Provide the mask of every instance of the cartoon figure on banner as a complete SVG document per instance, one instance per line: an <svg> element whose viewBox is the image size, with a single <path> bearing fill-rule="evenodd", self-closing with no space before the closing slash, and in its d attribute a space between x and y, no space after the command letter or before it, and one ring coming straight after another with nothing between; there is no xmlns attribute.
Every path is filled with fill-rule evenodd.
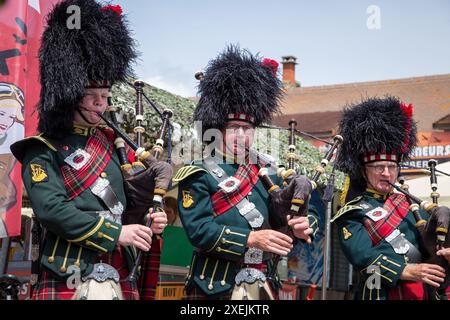
<svg viewBox="0 0 450 320"><path fill-rule="evenodd" d="M25 101L23 92L20 88L13 84L0 82L0 215L1 219L0 226L0 237L7 236L3 221L5 212L16 203L16 189L14 184L10 177L10 174L16 162L16 160L10 150L10 145L17 140L23 139L24 135L24 127L23 123L24 119L24 109Z"/></svg>

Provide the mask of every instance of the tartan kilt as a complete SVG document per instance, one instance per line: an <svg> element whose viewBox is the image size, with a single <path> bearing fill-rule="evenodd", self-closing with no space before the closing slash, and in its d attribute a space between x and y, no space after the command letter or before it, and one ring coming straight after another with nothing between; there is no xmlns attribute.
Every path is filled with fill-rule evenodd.
<svg viewBox="0 0 450 320"><path fill-rule="evenodd" d="M71 300L73 297L76 289L71 289L67 287L67 280L60 280L54 277L50 272L43 270L40 275L39 281L36 285L32 293L32 300ZM101 261L114 267L118 272L120 276L120 283L122 292L125 300L131 300L133 296L134 300L139 300L139 294L135 289L133 293L130 283L126 279L129 273L125 257L122 252L122 248L118 245L112 254L99 254L95 262L96 263Z"/></svg>
<svg viewBox="0 0 450 320"><path fill-rule="evenodd" d="M188 290L186 286L184 292L186 297L182 300L231 300L233 292L233 287L227 292L219 294L213 295L206 295L195 283L190 285ZM267 273L267 265L264 263L257 265L253 265L254 268L256 268L264 273ZM271 290L275 300L279 300L278 292L269 282L269 286Z"/></svg>
<svg viewBox="0 0 450 320"><path fill-rule="evenodd" d="M142 257L140 277L139 276L138 286L141 300L155 300L156 296L156 290L159 279L160 257L161 256L162 240L159 236L158 238L153 240L151 248L149 252L143 253Z"/></svg>
<svg viewBox="0 0 450 320"><path fill-rule="evenodd" d="M185 298L182 300L231 300L232 290L231 288L230 291L226 293L222 293L217 295L207 295L199 288L195 285L193 285L189 290L189 292L187 292L185 287Z"/></svg>

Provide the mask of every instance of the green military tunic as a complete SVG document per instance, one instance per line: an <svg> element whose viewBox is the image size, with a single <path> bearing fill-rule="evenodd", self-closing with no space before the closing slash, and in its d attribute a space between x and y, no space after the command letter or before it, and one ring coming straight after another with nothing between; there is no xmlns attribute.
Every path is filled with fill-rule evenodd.
<svg viewBox="0 0 450 320"><path fill-rule="evenodd" d="M195 287L208 296L218 297L225 296L231 292L235 283L235 277L238 271L243 267L244 257L247 250L247 240L252 229L246 219L241 215L235 206L220 215L215 215L210 197L220 189L217 180L207 171L201 162L194 165L186 166L180 169L173 179L179 182L178 204L180 217L189 239L195 249L186 283L186 293ZM267 223L269 219L269 195L259 179L246 198L254 204ZM218 166L224 170L228 177L234 176L239 166L238 164L222 163ZM312 205L309 209L309 219L315 235L318 229L316 209ZM278 177L271 175L272 181L281 186L282 182ZM271 258L265 255L265 263Z"/></svg>
<svg viewBox="0 0 450 320"><path fill-rule="evenodd" d="M16 155L22 163L22 173L24 185L36 216L47 232L41 258L41 265L59 279L64 279L72 274L68 272L69 266L73 265L80 268L82 276L89 274L92 270L98 254L112 253L116 247L121 230L121 224L107 219L99 215L98 212L108 210L101 200L88 188L70 201L65 186L61 172L61 167L64 163L65 155L61 154L53 144L41 136L37 136L20 141L12 148ZM126 200L119 160L115 150L114 150L110 160L102 172L97 173L108 180L119 201L126 207ZM95 132L93 128L74 127L74 132L68 136L56 142L66 149L68 153L85 147L89 135ZM129 261L132 257L132 252L126 248L126 255Z"/></svg>
<svg viewBox="0 0 450 320"><path fill-rule="evenodd" d="M359 283L355 298L363 300L384 300L388 299L389 291L394 288L398 288L401 283L400 276L408 262L408 258L406 254L400 254L396 253L390 243L384 239L379 242L376 246L372 246L372 241L364 224L364 219L367 218L366 213L375 208L383 207L384 203L390 194L384 195L380 194L373 190L368 189L363 195L349 202L337 212L336 216L331 220L338 225L338 230L339 240L344 253L351 264L356 268L359 273ZM424 251L420 246L420 236L415 226L416 221L410 210L397 228L403 236L413 245L422 252ZM374 276L378 276L380 286L374 286L372 281ZM427 213L421 210L422 217L427 217ZM361 203L370 204L369 208Z"/></svg>

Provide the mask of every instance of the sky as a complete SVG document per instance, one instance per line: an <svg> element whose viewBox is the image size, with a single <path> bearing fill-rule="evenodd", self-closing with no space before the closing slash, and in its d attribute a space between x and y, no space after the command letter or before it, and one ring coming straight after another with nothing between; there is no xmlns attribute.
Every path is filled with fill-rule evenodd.
<svg viewBox="0 0 450 320"><path fill-rule="evenodd" d="M155 86L185 97L196 96L198 82L194 77L194 73L205 68L209 60L213 59L229 44L238 44L254 53L280 61L282 56L293 55L297 57L296 78L304 87L345 83L393 79L450 73L450 0L421 1L417 0L375 1L358 0L324 1L283 0L279 1L251 0L114 0L113 3L122 5L141 54L135 70L138 77Z"/></svg>

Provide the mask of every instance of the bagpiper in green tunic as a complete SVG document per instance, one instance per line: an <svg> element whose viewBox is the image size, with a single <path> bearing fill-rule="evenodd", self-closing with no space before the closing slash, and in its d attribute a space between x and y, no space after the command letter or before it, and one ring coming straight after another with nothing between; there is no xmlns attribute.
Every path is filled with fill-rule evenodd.
<svg viewBox="0 0 450 320"><path fill-rule="evenodd" d="M74 126L73 133L61 140L47 139L42 136L30 137L16 143L12 148L15 155L22 163L22 173L24 185L36 216L46 231L40 261L43 272L47 272L52 278L64 281L74 273L73 267L79 268L81 278L92 272L94 264L98 262L99 255L105 254L110 255L116 250L121 229L121 213L127 204L120 164L116 151L113 147L113 139L109 138L100 129ZM118 200L117 217L113 214L101 199L94 194L90 187L96 179L102 179L108 183ZM133 259L134 253L130 247L123 247L123 253L130 264ZM75 178L72 165L79 165L83 174ZM96 143L86 144L94 139Z"/></svg>
<svg viewBox="0 0 450 320"><path fill-rule="evenodd" d="M355 298L363 300L385 300L395 297L401 299L410 299L417 298L423 294L422 284L400 280L400 276L407 263L420 263L422 259L421 252L425 251L420 246L420 236L415 226L416 222L411 211L408 211L405 217L401 218L401 222L392 230L399 238L393 240L393 236L381 238L376 245L370 234L371 226L380 221L388 221L390 215L395 214L386 211L384 207L386 201L392 194L384 195L368 188L364 194L345 204L331 221L338 225L339 240L346 257L359 273L359 281ZM396 243L401 237L410 248L406 252L401 250L401 246ZM428 216L426 212L421 211L423 218Z"/></svg>
<svg viewBox="0 0 450 320"><path fill-rule="evenodd" d="M84 150L88 139L98 129L75 126L72 134L59 141L48 140L41 136L32 137L17 143L16 147L25 151L22 162L22 173L24 185L33 207L33 211L47 230L47 237L41 259L43 266L61 278L67 277L67 267L71 265L80 266L82 276L92 271L93 261L97 253L111 253L117 245L117 241L122 227L120 219L114 221L106 206L98 197L94 195L89 187L73 185L69 191L64 181L69 179L70 165L65 161L69 155L79 150ZM125 207L126 203L122 174L116 151L112 147L112 141L105 140L109 144L110 160L94 168L103 170L86 174L83 179L96 179L100 177L108 181L121 204ZM99 148L97 156L103 155L106 150ZM90 159L86 163L87 167L98 160ZM87 150L91 159L97 155ZM56 142L61 148L57 149Z"/></svg>
<svg viewBox="0 0 450 320"><path fill-rule="evenodd" d="M307 210L305 203L310 193L311 186L305 177L296 176L289 185L300 195L290 195L290 188L284 195L286 199L270 200L269 194L258 177L259 170L250 157L255 130L261 124L270 122L273 114L279 111L280 101L284 93L282 84L277 75L278 63L270 58L263 59L236 45L229 45L223 52L209 62L205 72L198 77L201 81L199 85L200 100L194 113L194 121L202 124L198 131L206 152L210 147L222 154L223 160L228 157L232 161L216 161L220 156L204 156L199 163L194 163L179 170L174 179L179 182L179 213L188 236L195 249L186 287L189 298L226 298L231 295L231 299L276 299L269 282L276 287L277 280L270 270L270 253L287 255L292 247L292 238L272 228L270 223L281 225L285 222L273 219L277 213L268 210L276 204L283 215L291 208ZM310 240L311 229L303 216L288 221L288 226L294 226L294 236ZM266 188L271 192L279 189L266 183ZM317 220L311 218L312 228L317 227ZM268 267L270 276L268 280L264 273ZM272 175L273 182L281 185L276 177ZM208 144L213 139L215 144Z"/></svg>
<svg viewBox="0 0 450 320"><path fill-rule="evenodd" d="M178 202L180 217L185 228L189 239L195 248L186 284L186 292L188 293L195 289L209 298L229 297L235 283L236 274L245 267L244 260L246 254L249 250L247 243L249 234L253 229L235 206L218 215L212 200L220 188L216 175L221 173L209 172L203 163L195 162L195 165L186 166L179 170L173 179L179 182L179 189ZM275 212L269 213L269 207L270 196L259 179L245 197L249 202L253 203L264 218L263 228L270 228L269 222L269 215ZM317 211L314 206L310 206L308 215L310 227L314 230L313 236L318 230ZM238 164L221 163L217 165L225 172L228 177L234 177L239 168ZM263 258L263 265L270 268L271 255L264 253ZM276 175L271 175L272 180L276 183L282 183Z"/></svg>

